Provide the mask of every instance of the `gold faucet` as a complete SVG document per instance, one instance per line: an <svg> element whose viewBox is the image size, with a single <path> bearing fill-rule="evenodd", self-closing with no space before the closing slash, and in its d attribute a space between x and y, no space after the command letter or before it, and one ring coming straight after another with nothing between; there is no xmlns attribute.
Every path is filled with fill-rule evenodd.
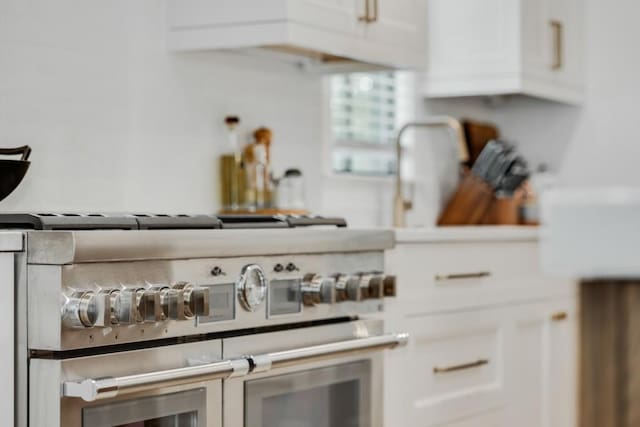
<svg viewBox="0 0 640 427"><path fill-rule="evenodd" d="M459 156L459 160L462 162L469 160L469 155L464 133L462 126L459 120L446 116L432 116L418 122L411 122L404 125L399 131L396 140L396 157L397 161L396 168L395 194L394 201L393 224L395 228L401 228L406 226L405 215L408 210L412 209L414 201L405 199L402 193L402 179L401 175L402 151L401 143L404 132L412 128L429 128L444 127L449 128L452 134L453 140L457 145Z"/></svg>

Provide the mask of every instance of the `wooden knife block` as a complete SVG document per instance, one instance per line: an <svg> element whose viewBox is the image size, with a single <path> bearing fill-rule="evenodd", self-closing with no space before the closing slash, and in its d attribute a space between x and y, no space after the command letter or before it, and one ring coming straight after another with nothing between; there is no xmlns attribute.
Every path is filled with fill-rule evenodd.
<svg viewBox="0 0 640 427"><path fill-rule="evenodd" d="M520 223L519 211L520 199L516 197L502 197L494 196L483 222L484 225L519 225Z"/></svg>
<svg viewBox="0 0 640 427"><path fill-rule="evenodd" d="M438 226L467 225L475 225L482 224L485 219L494 199L493 189L485 182L471 173L468 173L463 179L456 192L450 200L441 215L438 221Z"/></svg>

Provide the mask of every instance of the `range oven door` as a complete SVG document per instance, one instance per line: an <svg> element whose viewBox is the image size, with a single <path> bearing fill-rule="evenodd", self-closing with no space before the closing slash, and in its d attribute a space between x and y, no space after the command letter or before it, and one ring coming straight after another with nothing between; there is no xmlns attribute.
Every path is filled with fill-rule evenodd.
<svg viewBox="0 0 640 427"><path fill-rule="evenodd" d="M30 412L30 427L222 427L222 379L237 375L245 375L249 368L248 360L244 359L230 361L221 359L221 342L217 340L86 357L58 360L32 358L30 362L30 385L29 390Z"/></svg>
<svg viewBox="0 0 640 427"><path fill-rule="evenodd" d="M382 388L383 368L381 349L392 348L405 343L408 338L403 334L382 335L382 321L357 321L325 326L312 327L224 340L224 357L236 357L241 354L252 355L252 373L247 376L223 381L224 395L224 427L378 427L382 425Z"/></svg>

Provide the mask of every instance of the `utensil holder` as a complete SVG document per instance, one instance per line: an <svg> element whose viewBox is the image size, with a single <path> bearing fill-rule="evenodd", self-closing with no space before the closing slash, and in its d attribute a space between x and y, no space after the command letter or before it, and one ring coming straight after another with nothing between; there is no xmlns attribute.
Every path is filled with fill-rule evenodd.
<svg viewBox="0 0 640 427"><path fill-rule="evenodd" d="M486 182L469 172L463 179L456 192L450 200L441 215L438 221L438 226L469 225L474 225L481 224L483 220L486 216L493 199L493 190Z"/></svg>
<svg viewBox="0 0 640 427"><path fill-rule="evenodd" d="M519 198L512 196L495 195L492 199L490 206L484 219L483 224L488 225L520 225L520 219L519 210L520 202Z"/></svg>

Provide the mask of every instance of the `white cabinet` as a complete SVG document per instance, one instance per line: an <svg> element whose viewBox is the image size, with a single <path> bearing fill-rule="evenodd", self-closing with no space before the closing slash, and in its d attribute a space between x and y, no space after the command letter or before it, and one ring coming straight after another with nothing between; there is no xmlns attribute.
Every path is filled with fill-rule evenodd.
<svg viewBox="0 0 640 427"><path fill-rule="evenodd" d="M545 278L539 271L536 241L512 241L399 243L386 257L386 270L398 276L397 297L384 302L388 331L406 331L412 335L408 346L385 354L385 425L415 427L445 426L486 427L576 427L577 366L576 287L572 282Z"/></svg>
<svg viewBox="0 0 640 427"><path fill-rule="evenodd" d="M531 304L523 307L517 311L514 320L513 351L513 361L511 365L510 386L514 398L510 410L510 418L521 427L569 427L577 425L577 376L577 341L576 298L568 298L548 302Z"/></svg>
<svg viewBox="0 0 640 427"><path fill-rule="evenodd" d="M169 24L168 43L170 48L176 51L257 48L292 55L296 58L312 59L314 63L329 64L337 67L347 65L352 68L378 66L395 68L424 67L425 54L424 37L425 4L423 0L168 0L168 18Z"/></svg>
<svg viewBox="0 0 640 427"><path fill-rule="evenodd" d="M504 363L509 360L509 342L505 339L509 326L509 310L472 310L463 312L438 315L416 315L392 324L389 328L410 332L411 338L408 347L385 354L385 426L424 427L441 426L489 413L495 417L502 418L501 414L507 406L509 399L505 376L507 371Z"/></svg>
<svg viewBox="0 0 640 427"><path fill-rule="evenodd" d="M439 0L427 0L427 50L429 59L425 79L425 94L429 97L446 97L479 95L524 94L572 104L580 103L583 96L583 0L440 0Z"/></svg>

